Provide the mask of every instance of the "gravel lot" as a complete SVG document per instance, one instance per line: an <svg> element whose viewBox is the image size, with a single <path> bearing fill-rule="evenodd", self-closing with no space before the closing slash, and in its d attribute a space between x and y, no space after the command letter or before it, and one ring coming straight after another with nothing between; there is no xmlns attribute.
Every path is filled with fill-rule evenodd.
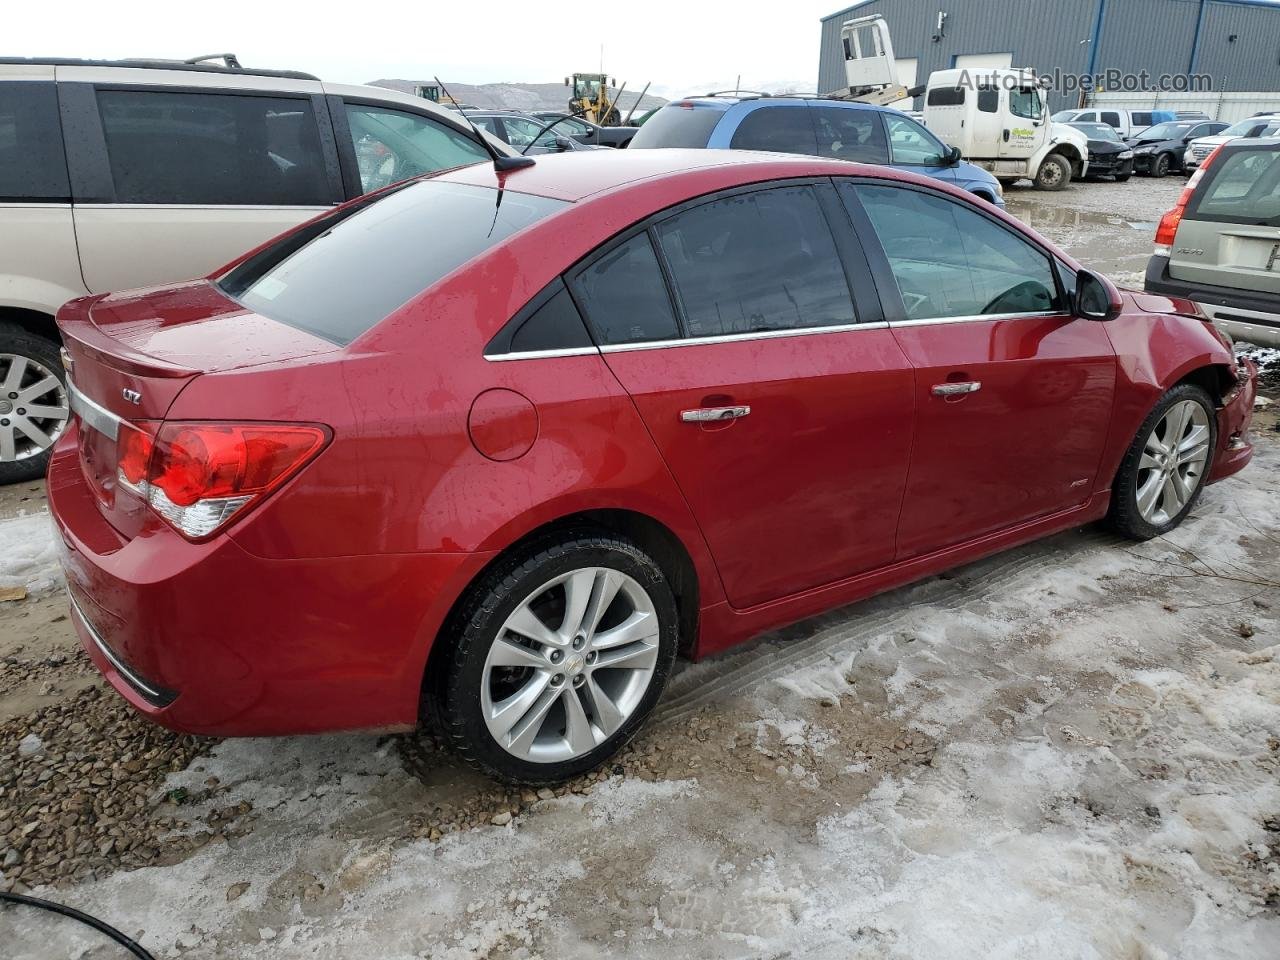
<svg viewBox="0 0 1280 960"><path fill-rule="evenodd" d="M0 602L0 889L30 890L104 917L163 957L635 957L1048 957L1062 958L1275 957L1280 935L1280 439L1272 406L1257 418L1258 460L1241 478L1210 488L1193 518L1169 538L1135 547L1093 527L1070 532L780 632L677 674L655 721L609 770L550 792L500 790L457 764L427 738L355 736L221 742L176 736L138 721L100 681L77 647L59 591L41 485L0 488L0 591L29 596ZM1080 184L1062 195L1010 190L1010 211L1122 283L1140 285L1157 218L1175 200L1182 181ZM13 958L119 957L66 921L0 906L0 950ZM1280 401L1280 362L1262 392Z"/></svg>

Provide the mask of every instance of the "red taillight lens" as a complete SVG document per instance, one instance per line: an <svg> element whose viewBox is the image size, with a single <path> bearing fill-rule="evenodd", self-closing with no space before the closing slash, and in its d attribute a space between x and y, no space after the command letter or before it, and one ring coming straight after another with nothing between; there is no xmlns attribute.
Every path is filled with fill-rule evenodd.
<svg viewBox="0 0 1280 960"><path fill-rule="evenodd" d="M203 539L220 529L255 502L271 493L312 459L326 443L329 435L322 427L305 425L200 423L164 423L155 438L125 427L119 442L119 477L141 495L161 517L190 539Z"/></svg>
<svg viewBox="0 0 1280 960"><path fill-rule="evenodd" d="M1188 181L1175 207L1164 214L1158 226L1155 239L1156 253L1167 257L1171 255L1177 232L1193 193L1204 176L1204 172L1221 152L1223 145L1219 145L1209 155Z"/></svg>

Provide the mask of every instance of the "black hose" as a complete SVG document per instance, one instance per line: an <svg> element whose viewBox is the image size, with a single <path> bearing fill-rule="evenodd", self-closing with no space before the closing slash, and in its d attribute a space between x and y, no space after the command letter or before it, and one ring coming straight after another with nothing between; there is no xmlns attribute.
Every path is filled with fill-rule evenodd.
<svg viewBox="0 0 1280 960"><path fill-rule="evenodd" d="M140 960L154 960L154 956L133 940L104 922L73 908L42 899L16 894L0 892L0 902L6 902L38 908L78 921L101 933L122 946Z"/></svg>

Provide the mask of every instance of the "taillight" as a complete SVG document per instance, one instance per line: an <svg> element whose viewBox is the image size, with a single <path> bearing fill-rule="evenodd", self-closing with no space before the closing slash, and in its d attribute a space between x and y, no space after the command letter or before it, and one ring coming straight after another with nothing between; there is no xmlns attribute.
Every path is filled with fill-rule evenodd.
<svg viewBox="0 0 1280 960"><path fill-rule="evenodd" d="M1222 149L1222 145L1218 145L1209 155L1188 181L1174 208L1165 213L1159 223L1155 239L1155 251L1157 255L1171 256L1177 232L1193 193L1204 176L1204 172Z"/></svg>
<svg viewBox="0 0 1280 960"><path fill-rule="evenodd" d="M163 423L155 437L128 424L123 425L117 442L119 483L142 497L163 519L189 539L203 539L216 532L289 479L321 450L329 436L323 428L309 425L197 423Z"/></svg>

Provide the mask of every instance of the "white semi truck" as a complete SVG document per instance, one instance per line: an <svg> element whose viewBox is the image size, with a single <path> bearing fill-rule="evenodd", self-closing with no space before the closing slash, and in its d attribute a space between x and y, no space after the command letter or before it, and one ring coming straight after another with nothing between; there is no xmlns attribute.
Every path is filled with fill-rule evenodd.
<svg viewBox="0 0 1280 960"><path fill-rule="evenodd" d="M933 72L925 85L908 90L900 84L888 26L881 14L845 21L841 32L848 87L829 96L890 105L907 97L924 96L923 120L933 133L959 150L964 159L991 172L1004 184L1030 178L1038 189L1059 190L1086 174L1088 165L1087 137L1082 131L1050 120L1046 90L1033 71L1004 68L953 69Z"/></svg>

